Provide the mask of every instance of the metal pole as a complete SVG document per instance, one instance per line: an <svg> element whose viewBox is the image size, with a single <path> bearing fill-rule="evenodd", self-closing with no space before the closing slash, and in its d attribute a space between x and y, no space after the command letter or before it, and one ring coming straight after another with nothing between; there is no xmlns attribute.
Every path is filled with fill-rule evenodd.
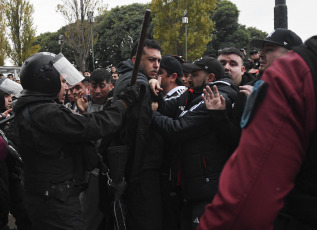
<svg viewBox="0 0 317 230"><path fill-rule="evenodd" d="M287 9L286 0L275 0L274 15L274 29L279 28L283 28L287 29L288 28L288 24Z"/></svg>
<svg viewBox="0 0 317 230"><path fill-rule="evenodd" d="M91 23L91 34L92 48L92 67L94 72L94 53L93 38L93 28L92 30L93 26L93 23Z"/></svg>
<svg viewBox="0 0 317 230"><path fill-rule="evenodd" d="M94 12L92 11L90 11L86 14L88 14L88 22L90 23L91 29L91 47L92 63L92 70L94 70L94 55L93 40L93 25L94 21L93 14Z"/></svg>
<svg viewBox="0 0 317 230"><path fill-rule="evenodd" d="M59 41L58 39L58 42L60 46L60 53L62 53L63 39L63 35L60 34L58 37Z"/></svg>
<svg viewBox="0 0 317 230"><path fill-rule="evenodd" d="M187 13L187 10L185 10L183 14L182 21L183 24L185 24L185 59L187 62L187 31L188 17L186 17Z"/></svg>
<svg viewBox="0 0 317 230"><path fill-rule="evenodd" d="M187 24L185 24L185 59L187 62Z"/></svg>

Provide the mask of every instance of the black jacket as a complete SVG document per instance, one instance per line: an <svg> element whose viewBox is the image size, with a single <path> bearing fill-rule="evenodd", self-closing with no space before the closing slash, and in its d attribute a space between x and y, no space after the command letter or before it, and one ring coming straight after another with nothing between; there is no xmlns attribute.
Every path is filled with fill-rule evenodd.
<svg viewBox="0 0 317 230"><path fill-rule="evenodd" d="M140 173L140 171L147 169L156 169L160 168L162 159L163 139L156 130L152 128L151 117L152 119L152 109L151 105L152 101L148 79L140 69L137 78L136 83L140 85L140 97L135 106L128 110L126 118L126 128L122 129L126 132L122 134L121 139L125 144L127 144L130 150L127 174L128 172L127 178L132 178ZM134 65L130 59L123 62L118 65L118 72L121 74L115 85L113 97L113 103L115 103L120 93L130 82Z"/></svg>
<svg viewBox="0 0 317 230"><path fill-rule="evenodd" d="M85 155L85 153L92 152L84 149L92 146L87 144L89 140L96 140L102 137L108 137L117 132L121 127L121 123L125 112L125 108L121 102L116 103L115 105L99 112L86 114L82 115L76 114L62 105L54 103L52 99L44 96L26 95L19 98L14 108L16 114L15 119L22 143L21 154L24 162L25 182L25 188L26 192L38 194L45 190L53 184L61 183L67 181L81 180L83 175L83 170L90 167L95 167L91 158L96 156Z"/></svg>
<svg viewBox="0 0 317 230"><path fill-rule="evenodd" d="M157 112L153 115L153 122L158 129L165 135L180 145L181 178L184 195L187 200L211 200L214 195L217 191L218 183L218 179L223 166L230 154L229 148L227 146L227 139L221 134L226 132L220 124L214 122L213 117L222 116L226 111L215 111L207 110L201 96L202 92L202 88L198 89L190 90L174 100L160 102L158 111L169 116L164 116ZM225 97L228 108L227 113L230 113L230 108L236 97L236 89L233 85L231 79L224 78L219 81L211 83L217 86L220 94ZM169 117L176 117L176 120Z"/></svg>

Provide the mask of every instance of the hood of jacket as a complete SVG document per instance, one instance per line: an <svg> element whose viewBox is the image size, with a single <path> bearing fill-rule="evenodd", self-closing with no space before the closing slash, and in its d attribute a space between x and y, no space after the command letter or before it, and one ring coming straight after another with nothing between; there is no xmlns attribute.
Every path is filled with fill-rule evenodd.
<svg viewBox="0 0 317 230"><path fill-rule="evenodd" d="M117 70L119 74L123 74L127 72L132 71L134 67L134 65L131 59L128 59L122 62L117 66ZM145 75L143 70L141 66L139 66L139 72L140 72L144 75Z"/></svg>
<svg viewBox="0 0 317 230"><path fill-rule="evenodd" d="M44 95L28 94L25 94L18 98L18 99L13 108L13 110L15 113L19 111L24 107L30 104L37 103L54 103L55 97L48 96Z"/></svg>
<svg viewBox="0 0 317 230"><path fill-rule="evenodd" d="M232 103L234 103L237 97L238 89L233 83L232 79L228 78L222 78L218 80L210 83L208 84L212 89L213 85L216 85L220 94L226 94Z"/></svg>

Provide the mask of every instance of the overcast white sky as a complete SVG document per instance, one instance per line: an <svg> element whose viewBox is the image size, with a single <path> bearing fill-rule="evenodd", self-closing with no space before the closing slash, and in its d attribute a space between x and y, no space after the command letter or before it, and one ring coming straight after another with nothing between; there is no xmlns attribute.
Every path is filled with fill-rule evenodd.
<svg viewBox="0 0 317 230"><path fill-rule="evenodd" d="M238 8L240 12L239 23L247 26L248 27L252 26L262 30L268 33L272 32L274 28L274 12L275 0L231 0ZM317 19L316 14L317 4L317 0L285 0L288 8L288 28L292 30L300 36L304 41L310 37L317 34ZM37 28L37 35L46 32L54 32L66 24L66 22L60 14L56 12L56 7L60 0L29 0L34 6L35 11L34 16L34 23ZM113 1L103 0L109 6L108 9L117 6L128 5L134 3L149 3L151 0L117 0Z"/></svg>

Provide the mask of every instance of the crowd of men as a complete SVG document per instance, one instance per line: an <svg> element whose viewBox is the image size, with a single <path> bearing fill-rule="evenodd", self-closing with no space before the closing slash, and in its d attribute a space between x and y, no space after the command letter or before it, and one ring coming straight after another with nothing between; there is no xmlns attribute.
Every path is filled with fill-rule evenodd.
<svg viewBox="0 0 317 230"><path fill-rule="evenodd" d="M38 53L30 57L23 63L20 74L21 85L9 79L0 79L1 136L0 141L0 229L10 229L7 225L9 212L15 217L17 229L136 230L279 229L316 229L317 225L317 187L313 180L317 175L316 144L316 103L314 87L317 81L317 38L313 37L304 44L298 35L287 29L275 29L265 40L254 39L249 46L255 49L250 52L251 60L247 60L244 50L232 47L225 47L218 51L217 57L204 56L190 63L178 56L162 55L162 49L155 40L145 39L138 74L132 77L136 59L137 43L133 49L129 58L110 70L102 68L81 73L72 66L64 56L50 53Z"/></svg>

